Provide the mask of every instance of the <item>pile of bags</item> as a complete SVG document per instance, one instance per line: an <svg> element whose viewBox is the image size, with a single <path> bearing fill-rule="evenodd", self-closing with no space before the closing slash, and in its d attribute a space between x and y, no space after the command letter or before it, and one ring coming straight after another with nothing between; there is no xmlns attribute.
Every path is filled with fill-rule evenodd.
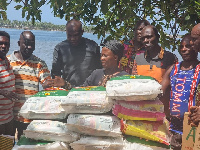
<svg viewBox="0 0 200 150"><path fill-rule="evenodd" d="M156 145L146 144L127 139L127 135L130 135L135 138L139 137L144 139L161 143L165 145L169 145L168 130L168 123L165 118L164 107L157 97L161 92L161 85L150 77L142 76L129 76L114 77L107 82L106 88L100 86L84 87L78 87L74 88L69 91L58 89L60 90L54 90L42 91L27 100L21 109L20 114L25 118L30 119L34 119L24 132L25 138L30 139L46 141L46 143L42 145L21 145L17 147L23 149L24 147L28 149L47 149L56 150L60 149L87 150L123 150L142 149L146 147L146 149L164 148ZM124 134L126 139L124 141Z"/></svg>
<svg viewBox="0 0 200 150"><path fill-rule="evenodd" d="M159 142L165 145L170 145L169 132L169 123L165 118L164 107L161 101L157 98L160 93L161 95L161 85L156 81L152 78L147 76L119 76L121 77L116 77L107 82L106 89L108 98L115 99L114 105L112 111L113 114L121 119L121 130L125 135L129 135L141 138L148 140Z"/></svg>

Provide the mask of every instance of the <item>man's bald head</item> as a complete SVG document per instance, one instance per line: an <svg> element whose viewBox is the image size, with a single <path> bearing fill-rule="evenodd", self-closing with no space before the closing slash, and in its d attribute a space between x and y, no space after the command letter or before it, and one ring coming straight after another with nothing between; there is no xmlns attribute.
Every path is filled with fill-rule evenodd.
<svg viewBox="0 0 200 150"><path fill-rule="evenodd" d="M193 39L194 48L196 51L200 51L200 23L199 23L193 27L191 32L191 36Z"/></svg>
<svg viewBox="0 0 200 150"><path fill-rule="evenodd" d="M192 36L199 36L200 38L200 23L199 23L193 27L191 33Z"/></svg>
<svg viewBox="0 0 200 150"><path fill-rule="evenodd" d="M74 30L79 29L77 30L82 31L82 24L79 20L73 19L69 21L68 21L66 25L66 31L69 30Z"/></svg>
<svg viewBox="0 0 200 150"><path fill-rule="evenodd" d="M78 20L73 19L71 20L68 22L67 21L66 27L67 39L72 46L76 46L80 44L83 33L82 25L80 21Z"/></svg>

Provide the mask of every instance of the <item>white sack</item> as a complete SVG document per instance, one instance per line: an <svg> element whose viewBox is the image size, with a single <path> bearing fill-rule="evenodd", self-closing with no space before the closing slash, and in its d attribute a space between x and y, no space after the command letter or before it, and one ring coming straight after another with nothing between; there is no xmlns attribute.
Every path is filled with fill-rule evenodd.
<svg viewBox="0 0 200 150"><path fill-rule="evenodd" d="M28 126L26 130L24 130L24 133L27 138L29 138L37 140L54 141L61 141L69 143L74 141L78 139L79 137L80 136L76 133L72 132L68 130L65 123L60 122L56 121L44 120L33 120Z"/></svg>
<svg viewBox="0 0 200 150"><path fill-rule="evenodd" d="M100 115L89 115L75 114L71 114L68 116L67 123L67 128L71 131L77 132L82 134L98 136L109 136L116 137L121 136L120 125L120 120L116 116Z"/></svg>
<svg viewBox="0 0 200 150"><path fill-rule="evenodd" d="M67 114L63 108L61 106L61 100L66 98L66 96L49 96L47 97L30 97L24 104L21 108L20 113L20 115L24 117L24 118L31 119L62 119L66 118Z"/></svg>
<svg viewBox="0 0 200 150"><path fill-rule="evenodd" d="M36 145L19 145L21 146L15 145L12 150L70 150L69 146L67 144L63 142L54 142L52 143L51 143L43 145L38 145L40 144Z"/></svg>
<svg viewBox="0 0 200 150"><path fill-rule="evenodd" d="M95 89L95 88L91 88L93 89L91 90L75 91L76 89L74 91L70 91L66 98L67 99L62 100L61 106L62 104L62 106L68 114L75 113L104 113L108 112L112 109L113 103L113 101L106 98L106 91L98 91L92 90ZM97 88L101 88L102 87L97 87Z"/></svg>
<svg viewBox="0 0 200 150"><path fill-rule="evenodd" d="M70 144L71 147L75 150L122 150L123 148L123 142L122 138L118 137L114 138L115 137L96 137L85 136L81 137L81 139Z"/></svg>
<svg viewBox="0 0 200 150"><path fill-rule="evenodd" d="M145 100L154 100L158 95L158 94L162 93L161 86L157 81L150 79L123 79L119 80L109 80L106 85L106 88L107 96L113 99L118 100L132 101ZM122 75L121 79L123 77Z"/></svg>

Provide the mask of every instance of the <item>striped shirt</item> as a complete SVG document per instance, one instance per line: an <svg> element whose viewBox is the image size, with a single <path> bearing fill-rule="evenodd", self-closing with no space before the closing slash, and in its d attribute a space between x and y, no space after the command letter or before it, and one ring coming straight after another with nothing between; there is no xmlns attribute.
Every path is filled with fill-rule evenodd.
<svg viewBox="0 0 200 150"><path fill-rule="evenodd" d="M4 60L3 61L0 57L0 90L5 90L14 92L15 88L15 77L13 73L12 67L11 67L7 58ZM2 95L0 95L0 125L3 124L10 122L13 118L13 112L14 102L6 98Z"/></svg>
<svg viewBox="0 0 200 150"><path fill-rule="evenodd" d="M16 92L21 98L16 104L15 102L14 111L15 119L19 121L26 122L30 122L29 120L25 119L18 115L20 109L27 99L32 95L36 94L39 90L39 83L44 83L46 79L51 78L50 75L50 73L45 62L39 58L34 55L31 55L30 58L23 62L20 61L14 54L16 51L9 56L7 56L10 61L11 66L12 65L16 80L15 81Z"/></svg>

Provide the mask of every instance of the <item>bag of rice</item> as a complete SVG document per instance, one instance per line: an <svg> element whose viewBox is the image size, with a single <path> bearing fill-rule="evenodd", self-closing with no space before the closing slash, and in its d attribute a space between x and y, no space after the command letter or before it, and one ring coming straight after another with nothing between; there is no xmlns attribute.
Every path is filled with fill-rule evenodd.
<svg viewBox="0 0 200 150"><path fill-rule="evenodd" d="M125 124L122 120L121 123L121 130L124 134L129 135L130 135L154 141L159 142L164 144L169 145L169 122L165 119L162 121L126 121L126 123Z"/></svg>
<svg viewBox="0 0 200 150"><path fill-rule="evenodd" d="M68 113L105 113L111 110L113 105L113 101L106 98L106 90L104 87L98 86L93 86L91 87L78 87L71 89L71 90L67 96L66 99L62 100L62 104L61 105L65 110Z"/></svg>
<svg viewBox="0 0 200 150"><path fill-rule="evenodd" d="M73 149L74 150L122 150L123 148L123 142L122 138L118 137L96 137L88 136L85 136L81 137L81 139L70 144L70 145Z"/></svg>
<svg viewBox="0 0 200 150"><path fill-rule="evenodd" d="M19 112L22 117L29 119L62 119L66 118L67 114L63 108L61 106L61 101L64 99L66 99L66 97L69 92L65 90L50 90L48 91L41 91L31 97L27 99L23 106L21 108L20 112Z"/></svg>
<svg viewBox="0 0 200 150"><path fill-rule="evenodd" d="M151 77L147 76L135 75L126 75L122 76L119 76L112 78L107 82L106 86L106 90L107 96L113 99L118 100L132 101L147 100L154 100L158 95L158 94L162 93L161 86L158 82Z"/></svg>
<svg viewBox="0 0 200 150"><path fill-rule="evenodd" d="M67 129L66 124L58 121L42 120L34 120L28 125L27 129L23 131L25 135L25 137L37 140L54 141L60 141L69 143L77 140L78 138L79 140L79 134L72 132Z"/></svg>
<svg viewBox="0 0 200 150"><path fill-rule="evenodd" d="M123 150L165 150L170 149L170 146L168 146L164 144L157 142L143 139L133 136L125 136L125 139L124 146Z"/></svg>
<svg viewBox="0 0 200 150"><path fill-rule="evenodd" d="M75 114L71 114L68 116L67 123L67 128L71 131L77 132L82 134L98 136L108 136L117 137L121 136L120 125L120 120L115 116L97 115L91 115Z"/></svg>
<svg viewBox="0 0 200 150"><path fill-rule="evenodd" d="M43 145L38 144L34 145L19 145L21 146L15 145L12 150L70 150L69 146L67 146L69 145L63 142L52 142L54 143L50 143Z"/></svg>
<svg viewBox="0 0 200 150"><path fill-rule="evenodd" d="M119 118L125 120L141 120L156 121L160 121L164 119L165 118L164 107L163 103L157 98L155 99L157 100L133 101L115 101L115 103L111 112Z"/></svg>

